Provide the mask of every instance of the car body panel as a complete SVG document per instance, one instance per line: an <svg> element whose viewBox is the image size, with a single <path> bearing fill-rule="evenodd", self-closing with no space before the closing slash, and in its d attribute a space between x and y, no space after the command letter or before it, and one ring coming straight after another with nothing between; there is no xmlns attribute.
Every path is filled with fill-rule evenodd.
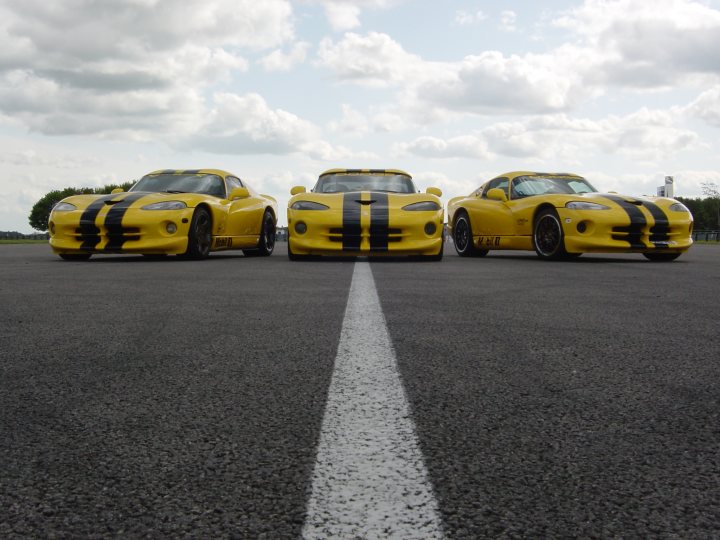
<svg viewBox="0 0 720 540"><path fill-rule="evenodd" d="M496 200L483 197L494 180L490 180L470 195L451 199L448 203L448 225L450 234L458 212L466 212L470 220L474 247L483 250L503 249L522 250L533 250L533 228L536 217L543 208L554 208L562 224L566 252L571 253L682 253L692 245L692 215L686 211L674 211L671 207L678 204L677 200L661 197L633 197L610 193L589 192L576 194L550 193L513 198L512 189L507 190L507 200ZM516 178L535 175L566 180L580 178L576 175L520 171L501 175L511 182ZM565 207L570 202L594 203L607 208L602 210L574 209Z"/></svg>
<svg viewBox="0 0 720 540"><path fill-rule="evenodd" d="M441 256L442 252L444 212L442 204L438 196L432 193L402 193L370 190L346 191L326 193L294 189L295 194L288 202L288 238L290 252L296 255L353 256L402 256L406 255ZM396 169L332 169L320 175L320 179L331 174L334 178L355 177L364 175L380 177L380 186L385 175L391 183L391 178L399 176L411 178L409 174ZM412 211L402 209L415 203L434 203L436 209ZM299 201L327 206L324 210L292 208ZM343 185L341 189L352 187Z"/></svg>
<svg viewBox="0 0 720 540"><path fill-rule="evenodd" d="M137 192L133 191L101 195L77 195L63 199L62 203L69 203L75 206L76 210L51 212L49 221L50 245L54 252L61 255L111 253L155 254L182 254L187 251L189 234L193 215L197 208L203 207L210 212L212 223L212 238L211 251L230 249L251 249L258 246L264 212L268 209L277 217L277 203L272 197L258 194L246 182L241 181L250 196L232 200L227 197L233 189L227 178L236 176L218 169L199 169L195 170L169 170L155 171L145 176L165 174L206 175L217 175L225 182L226 190L223 197L202 193ZM179 209L155 210L142 209L148 205L178 201L187 207ZM171 223L177 229L173 232L168 231Z"/></svg>

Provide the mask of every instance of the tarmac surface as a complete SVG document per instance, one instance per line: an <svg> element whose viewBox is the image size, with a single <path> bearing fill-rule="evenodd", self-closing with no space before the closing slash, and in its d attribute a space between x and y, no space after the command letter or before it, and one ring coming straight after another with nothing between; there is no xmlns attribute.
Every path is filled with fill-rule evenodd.
<svg viewBox="0 0 720 540"><path fill-rule="evenodd" d="M115 537L298 538L303 533L322 425L355 264L351 261L289 262L281 242L271 258L244 258L240 252L213 254L207 261L155 260L132 256L97 256L86 262L63 262L44 245L0 245L0 538L111 538ZM636 537L720 537L720 246L697 245L673 263L651 263L639 255L588 256L561 263L539 261L533 253L495 252L482 259L460 259L449 244L442 262L371 261L372 274L445 538Z"/></svg>

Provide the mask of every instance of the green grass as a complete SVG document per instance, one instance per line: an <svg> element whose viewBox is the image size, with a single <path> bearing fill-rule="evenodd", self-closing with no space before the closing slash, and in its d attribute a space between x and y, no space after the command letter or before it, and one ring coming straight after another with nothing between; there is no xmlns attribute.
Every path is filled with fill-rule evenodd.
<svg viewBox="0 0 720 540"><path fill-rule="evenodd" d="M48 240L44 239L43 240L25 239L0 239L0 244L39 244L48 243Z"/></svg>

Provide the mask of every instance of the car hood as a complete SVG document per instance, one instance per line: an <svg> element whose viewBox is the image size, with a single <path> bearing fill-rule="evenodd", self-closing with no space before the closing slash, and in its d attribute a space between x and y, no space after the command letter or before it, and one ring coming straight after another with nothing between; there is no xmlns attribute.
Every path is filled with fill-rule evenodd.
<svg viewBox="0 0 720 540"><path fill-rule="evenodd" d="M183 201L190 207L194 207L199 201L214 197L207 195L192 193L138 192L124 192L120 193L96 195L92 194L73 195L62 200L66 202L73 204L80 210L84 209L94 203L104 202L105 204L110 205L125 201L130 205L137 206L143 206L157 202L172 201Z"/></svg>
<svg viewBox="0 0 720 540"><path fill-rule="evenodd" d="M426 193L399 193L380 191L356 191L352 192L322 193L307 192L295 195L289 200L288 207L298 201L307 201L316 202L334 208L342 208L345 199L361 201L359 200L369 201L376 197L381 198L387 197L387 203L389 207L401 207L418 202L431 201L437 203L442 207L441 199L436 196Z"/></svg>

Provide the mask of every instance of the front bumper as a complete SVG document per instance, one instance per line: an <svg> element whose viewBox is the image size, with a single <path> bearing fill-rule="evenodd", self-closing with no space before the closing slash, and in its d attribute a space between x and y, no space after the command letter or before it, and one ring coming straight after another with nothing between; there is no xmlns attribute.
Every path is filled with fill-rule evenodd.
<svg viewBox="0 0 720 540"><path fill-rule="evenodd" d="M566 251L570 253L644 253L648 252L667 253L683 253L693 244L692 236L693 222L690 217L669 220L667 224L658 226L650 219L643 223L634 223L621 222L607 215L605 211L579 212L561 208L557 210L563 227Z"/></svg>
<svg viewBox="0 0 720 540"><path fill-rule="evenodd" d="M150 211L138 209L128 209L123 216L121 224L107 224L101 215L92 223L82 223L80 219L82 212L76 211L51 214L49 225L50 238L49 243L55 254L90 254L113 253L148 254L181 254L186 252L188 243L188 235L194 209L189 208L184 210L162 211Z"/></svg>
<svg viewBox="0 0 720 540"><path fill-rule="evenodd" d="M301 255L352 256L404 256L421 255L430 256L437 255L442 251L443 235L443 211L397 211L391 213L387 226L383 225L371 224L369 219L361 219L360 225L344 226L341 217L334 213L323 211L288 210L289 249L295 254Z"/></svg>

